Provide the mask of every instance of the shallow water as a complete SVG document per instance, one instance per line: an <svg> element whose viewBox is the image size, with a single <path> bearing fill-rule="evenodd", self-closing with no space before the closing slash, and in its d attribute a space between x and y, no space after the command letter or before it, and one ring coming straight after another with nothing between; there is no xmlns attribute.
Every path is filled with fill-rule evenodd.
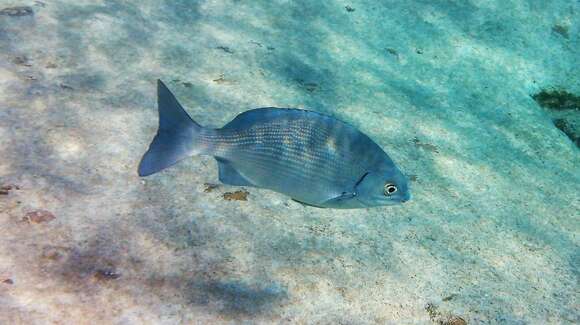
<svg viewBox="0 0 580 325"><path fill-rule="evenodd" d="M580 157L577 145L580 84L577 60L580 56L578 2L572 1L326 1L82 1L0 1L0 277L0 324L52 323L195 324L407 324L452 323L563 324L580 322L578 297L580 208ZM305 207L283 195L266 190L218 185L216 164L210 157L194 157L151 177L140 180L135 169L157 127L155 83L158 78L165 80L194 119L203 125L220 127L242 111L265 106L306 108L329 114L354 125L381 145L412 180L413 199L403 205L371 209L337 210ZM543 93L557 94L545 102Z"/></svg>

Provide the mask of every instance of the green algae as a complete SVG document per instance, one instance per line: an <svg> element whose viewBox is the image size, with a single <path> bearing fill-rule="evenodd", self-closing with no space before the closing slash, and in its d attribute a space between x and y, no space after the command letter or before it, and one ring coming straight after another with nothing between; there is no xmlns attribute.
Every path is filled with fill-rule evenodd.
<svg viewBox="0 0 580 325"><path fill-rule="evenodd" d="M565 134L566 134L575 145L579 148L580 148L580 135L578 132L577 127L563 118L558 118L553 120L554 125Z"/></svg>
<svg viewBox="0 0 580 325"><path fill-rule="evenodd" d="M580 132L577 121L578 119L578 113L580 110L580 97L563 89L545 89L531 96L539 105L547 110L552 119L554 126L564 133L576 146L580 148Z"/></svg>
<svg viewBox="0 0 580 325"><path fill-rule="evenodd" d="M542 90L538 93L532 95L532 98L542 107L554 110L580 110L580 97L565 90L551 89L546 90Z"/></svg>

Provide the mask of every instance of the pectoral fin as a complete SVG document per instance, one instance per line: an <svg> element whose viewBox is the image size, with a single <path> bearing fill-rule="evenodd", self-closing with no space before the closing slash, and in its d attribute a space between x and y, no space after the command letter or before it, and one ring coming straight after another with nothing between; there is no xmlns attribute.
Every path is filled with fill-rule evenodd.
<svg viewBox="0 0 580 325"><path fill-rule="evenodd" d="M218 163L219 173L219 180L223 183L228 185L241 186L255 186L244 177L226 160L216 158Z"/></svg>
<svg viewBox="0 0 580 325"><path fill-rule="evenodd" d="M329 204L333 204L338 203L338 202L352 199L356 197L356 192L343 192L342 194L336 197L330 199L324 202L325 205Z"/></svg>

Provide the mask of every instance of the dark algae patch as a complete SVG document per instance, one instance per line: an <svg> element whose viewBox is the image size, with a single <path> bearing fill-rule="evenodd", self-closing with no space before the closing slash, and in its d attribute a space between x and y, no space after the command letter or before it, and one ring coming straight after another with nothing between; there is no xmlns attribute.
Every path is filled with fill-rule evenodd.
<svg viewBox="0 0 580 325"><path fill-rule="evenodd" d="M557 24L552 27L552 31L558 34L567 39L569 39L569 27L563 25Z"/></svg>
<svg viewBox="0 0 580 325"><path fill-rule="evenodd" d="M539 105L547 110L551 117L554 126L564 133L579 149L580 147L580 127L579 123L580 119L580 96L574 94L562 89L545 89L531 96Z"/></svg>
<svg viewBox="0 0 580 325"><path fill-rule="evenodd" d="M531 96L540 106L553 110L580 110L580 96L577 96L564 90L558 90L555 89L551 90L542 90L538 93Z"/></svg>
<svg viewBox="0 0 580 325"><path fill-rule="evenodd" d="M572 123L567 122L566 119L560 118L553 120L554 125L570 138L571 141L579 148L580 148L580 134L578 134L577 130L570 124Z"/></svg>

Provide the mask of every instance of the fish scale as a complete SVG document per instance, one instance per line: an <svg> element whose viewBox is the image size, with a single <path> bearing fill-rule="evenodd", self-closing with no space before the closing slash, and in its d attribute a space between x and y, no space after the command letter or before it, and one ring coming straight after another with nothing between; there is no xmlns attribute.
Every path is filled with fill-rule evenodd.
<svg viewBox="0 0 580 325"><path fill-rule="evenodd" d="M224 138L230 139L225 146L219 146L220 150L212 153L216 156L229 160L238 171L253 183L258 183L262 187L280 191L291 188L316 180L315 184L309 185L313 188L331 188L337 184L343 184L345 188L348 181L353 182L365 172L357 163L347 165L334 148L327 146L329 142L338 143L335 134L337 128L332 128L333 125L298 120L281 123L267 121L261 124L242 131L227 128L215 130L217 134L212 141L222 142ZM294 197L302 198L300 194L295 191L291 190ZM263 167L249 170L244 166L259 166ZM332 194L337 195L341 193L343 189L338 189ZM301 114L300 110L290 112ZM322 196L329 196L326 192Z"/></svg>
<svg viewBox="0 0 580 325"><path fill-rule="evenodd" d="M293 158L304 158L304 162L310 163L313 166L319 167L328 166L328 164L337 160L330 160L332 153L324 147L323 141L314 142L307 144L307 139L315 139L320 138L318 134L314 133L306 133L304 136L290 132L275 132L263 137L262 141L270 146L265 146L257 141L251 139L242 145L236 144L228 149L224 155L226 159L230 155L235 154L238 150L242 150L247 146L251 150L272 149L272 158L275 159L280 155L284 156L287 155ZM289 143L284 143L287 138L291 138ZM291 154L297 154L294 156Z"/></svg>
<svg viewBox="0 0 580 325"><path fill-rule="evenodd" d="M270 164L280 163L279 164L282 168L277 169L277 172L283 172L287 170L291 173L293 172L302 179L307 179L314 176L320 177L327 181L335 180L336 178L334 173L324 172L331 169L323 169L311 162L307 162L304 164L300 164L297 156L291 156L281 159L276 157L270 153L262 154L250 151L247 151L245 156L240 158L250 162L259 161L257 160L265 161Z"/></svg>
<svg viewBox="0 0 580 325"><path fill-rule="evenodd" d="M218 161L219 178L224 184L264 188L285 194L303 203L319 207L342 208L359 208L400 203L409 200L410 196L406 179L387 154L367 136L355 128L330 116L315 112L297 109L261 108L243 112L222 128L217 129L203 128L192 120L164 84L158 81L159 130L139 165L139 174L145 177L172 165L185 157L199 155L211 155Z"/></svg>

